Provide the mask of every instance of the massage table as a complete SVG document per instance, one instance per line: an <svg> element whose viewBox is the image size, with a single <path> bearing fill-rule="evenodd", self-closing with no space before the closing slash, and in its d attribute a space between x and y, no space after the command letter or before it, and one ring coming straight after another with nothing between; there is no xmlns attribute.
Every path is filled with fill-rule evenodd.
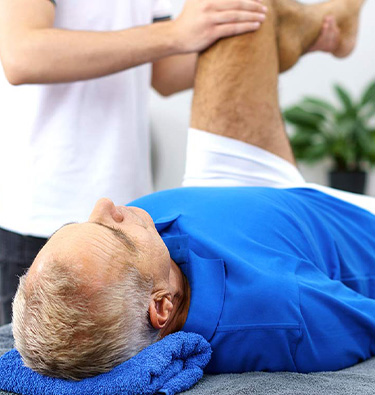
<svg viewBox="0 0 375 395"><path fill-rule="evenodd" d="M374 358L357 365L337 372L326 372L306 374L302 374L283 372L277 373L255 372L237 374L205 375L201 381L188 391L184 392L184 395L215 395L219 394L234 395L245 395L249 394L260 395L356 395L375 395L375 358ZM0 327L0 353L1 355L10 350L13 346L13 339L11 329L11 325ZM12 395L11 393L0 391L0 395Z"/></svg>

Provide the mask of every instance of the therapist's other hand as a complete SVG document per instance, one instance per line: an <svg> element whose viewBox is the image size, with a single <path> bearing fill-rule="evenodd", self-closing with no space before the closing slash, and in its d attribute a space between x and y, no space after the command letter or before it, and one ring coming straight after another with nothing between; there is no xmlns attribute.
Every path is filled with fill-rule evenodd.
<svg viewBox="0 0 375 395"><path fill-rule="evenodd" d="M178 41L182 52L198 52L205 49L221 38L237 35L258 30L266 17L267 8L263 5L261 0L187 0L183 10L177 19L173 21L175 37Z"/></svg>

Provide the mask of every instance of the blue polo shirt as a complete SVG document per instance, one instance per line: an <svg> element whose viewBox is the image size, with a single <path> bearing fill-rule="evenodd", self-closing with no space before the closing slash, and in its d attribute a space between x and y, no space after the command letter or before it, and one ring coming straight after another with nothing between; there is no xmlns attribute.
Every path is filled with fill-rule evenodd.
<svg viewBox="0 0 375 395"><path fill-rule="evenodd" d="M212 358L207 368L206 373L220 373L254 371L281 371L306 372L341 369L369 358L375 354L375 216L367 211L312 189L281 189L244 187L228 188L183 188L155 193L131 203L149 212L172 257L187 277L191 288L191 300L187 319L183 330L199 333L211 343L213 350Z"/></svg>

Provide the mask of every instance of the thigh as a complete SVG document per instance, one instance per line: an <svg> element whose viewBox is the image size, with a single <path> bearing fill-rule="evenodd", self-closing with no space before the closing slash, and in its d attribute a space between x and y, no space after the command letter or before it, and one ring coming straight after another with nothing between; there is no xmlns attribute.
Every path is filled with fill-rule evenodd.
<svg viewBox="0 0 375 395"><path fill-rule="evenodd" d="M47 239L21 235L0 228L0 324L2 325L11 321L11 308L12 300L17 289L19 279L30 266L35 257L41 248L45 243Z"/></svg>
<svg viewBox="0 0 375 395"><path fill-rule="evenodd" d="M278 97L279 53L277 38L278 32L278 18L274 0L264 0L263 4L268 7L267 17L259 31L229 38L220 40L199 56L194 87L194 94L191 113L191 127L203 130L222 136L228 137L260 148L282 158L295 166L295 161L281 114Z"/></svg>

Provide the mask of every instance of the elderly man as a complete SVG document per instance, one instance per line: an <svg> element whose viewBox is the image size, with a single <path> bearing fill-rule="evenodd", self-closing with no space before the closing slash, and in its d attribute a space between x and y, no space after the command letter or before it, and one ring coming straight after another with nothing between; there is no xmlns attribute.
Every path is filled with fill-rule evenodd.
<svg viewBox="0 0 375 395"><path fill-rule="evenodd" d="M214 354L206 372L240 372L254 370L311 372L344 368L374 355L375 307L373 280L375 276L375 199L328 190L324 193L305 183L295 166L278 107L277 88L278 71L291 67L308 48L325 48L342 57L352 50L355 40L357 19L362 0L333 1L314 6L303 6L287 0L275 2L267 0L268 18L258 33L223 41L201 56L197 76L187 160L186 186L204 185L210 187L184 188L152 194L134 202L132 207L115 206L109 199L99 199L87 223L65 225L55 233L39 254L26 276L22 277L14 303L14 334L17 348L28 366L39 372L54 376L77 379L107 371L163 336L182 329L199 333L211 342ZM322 38L315 42L323 22L325 26Z"/></svg>

